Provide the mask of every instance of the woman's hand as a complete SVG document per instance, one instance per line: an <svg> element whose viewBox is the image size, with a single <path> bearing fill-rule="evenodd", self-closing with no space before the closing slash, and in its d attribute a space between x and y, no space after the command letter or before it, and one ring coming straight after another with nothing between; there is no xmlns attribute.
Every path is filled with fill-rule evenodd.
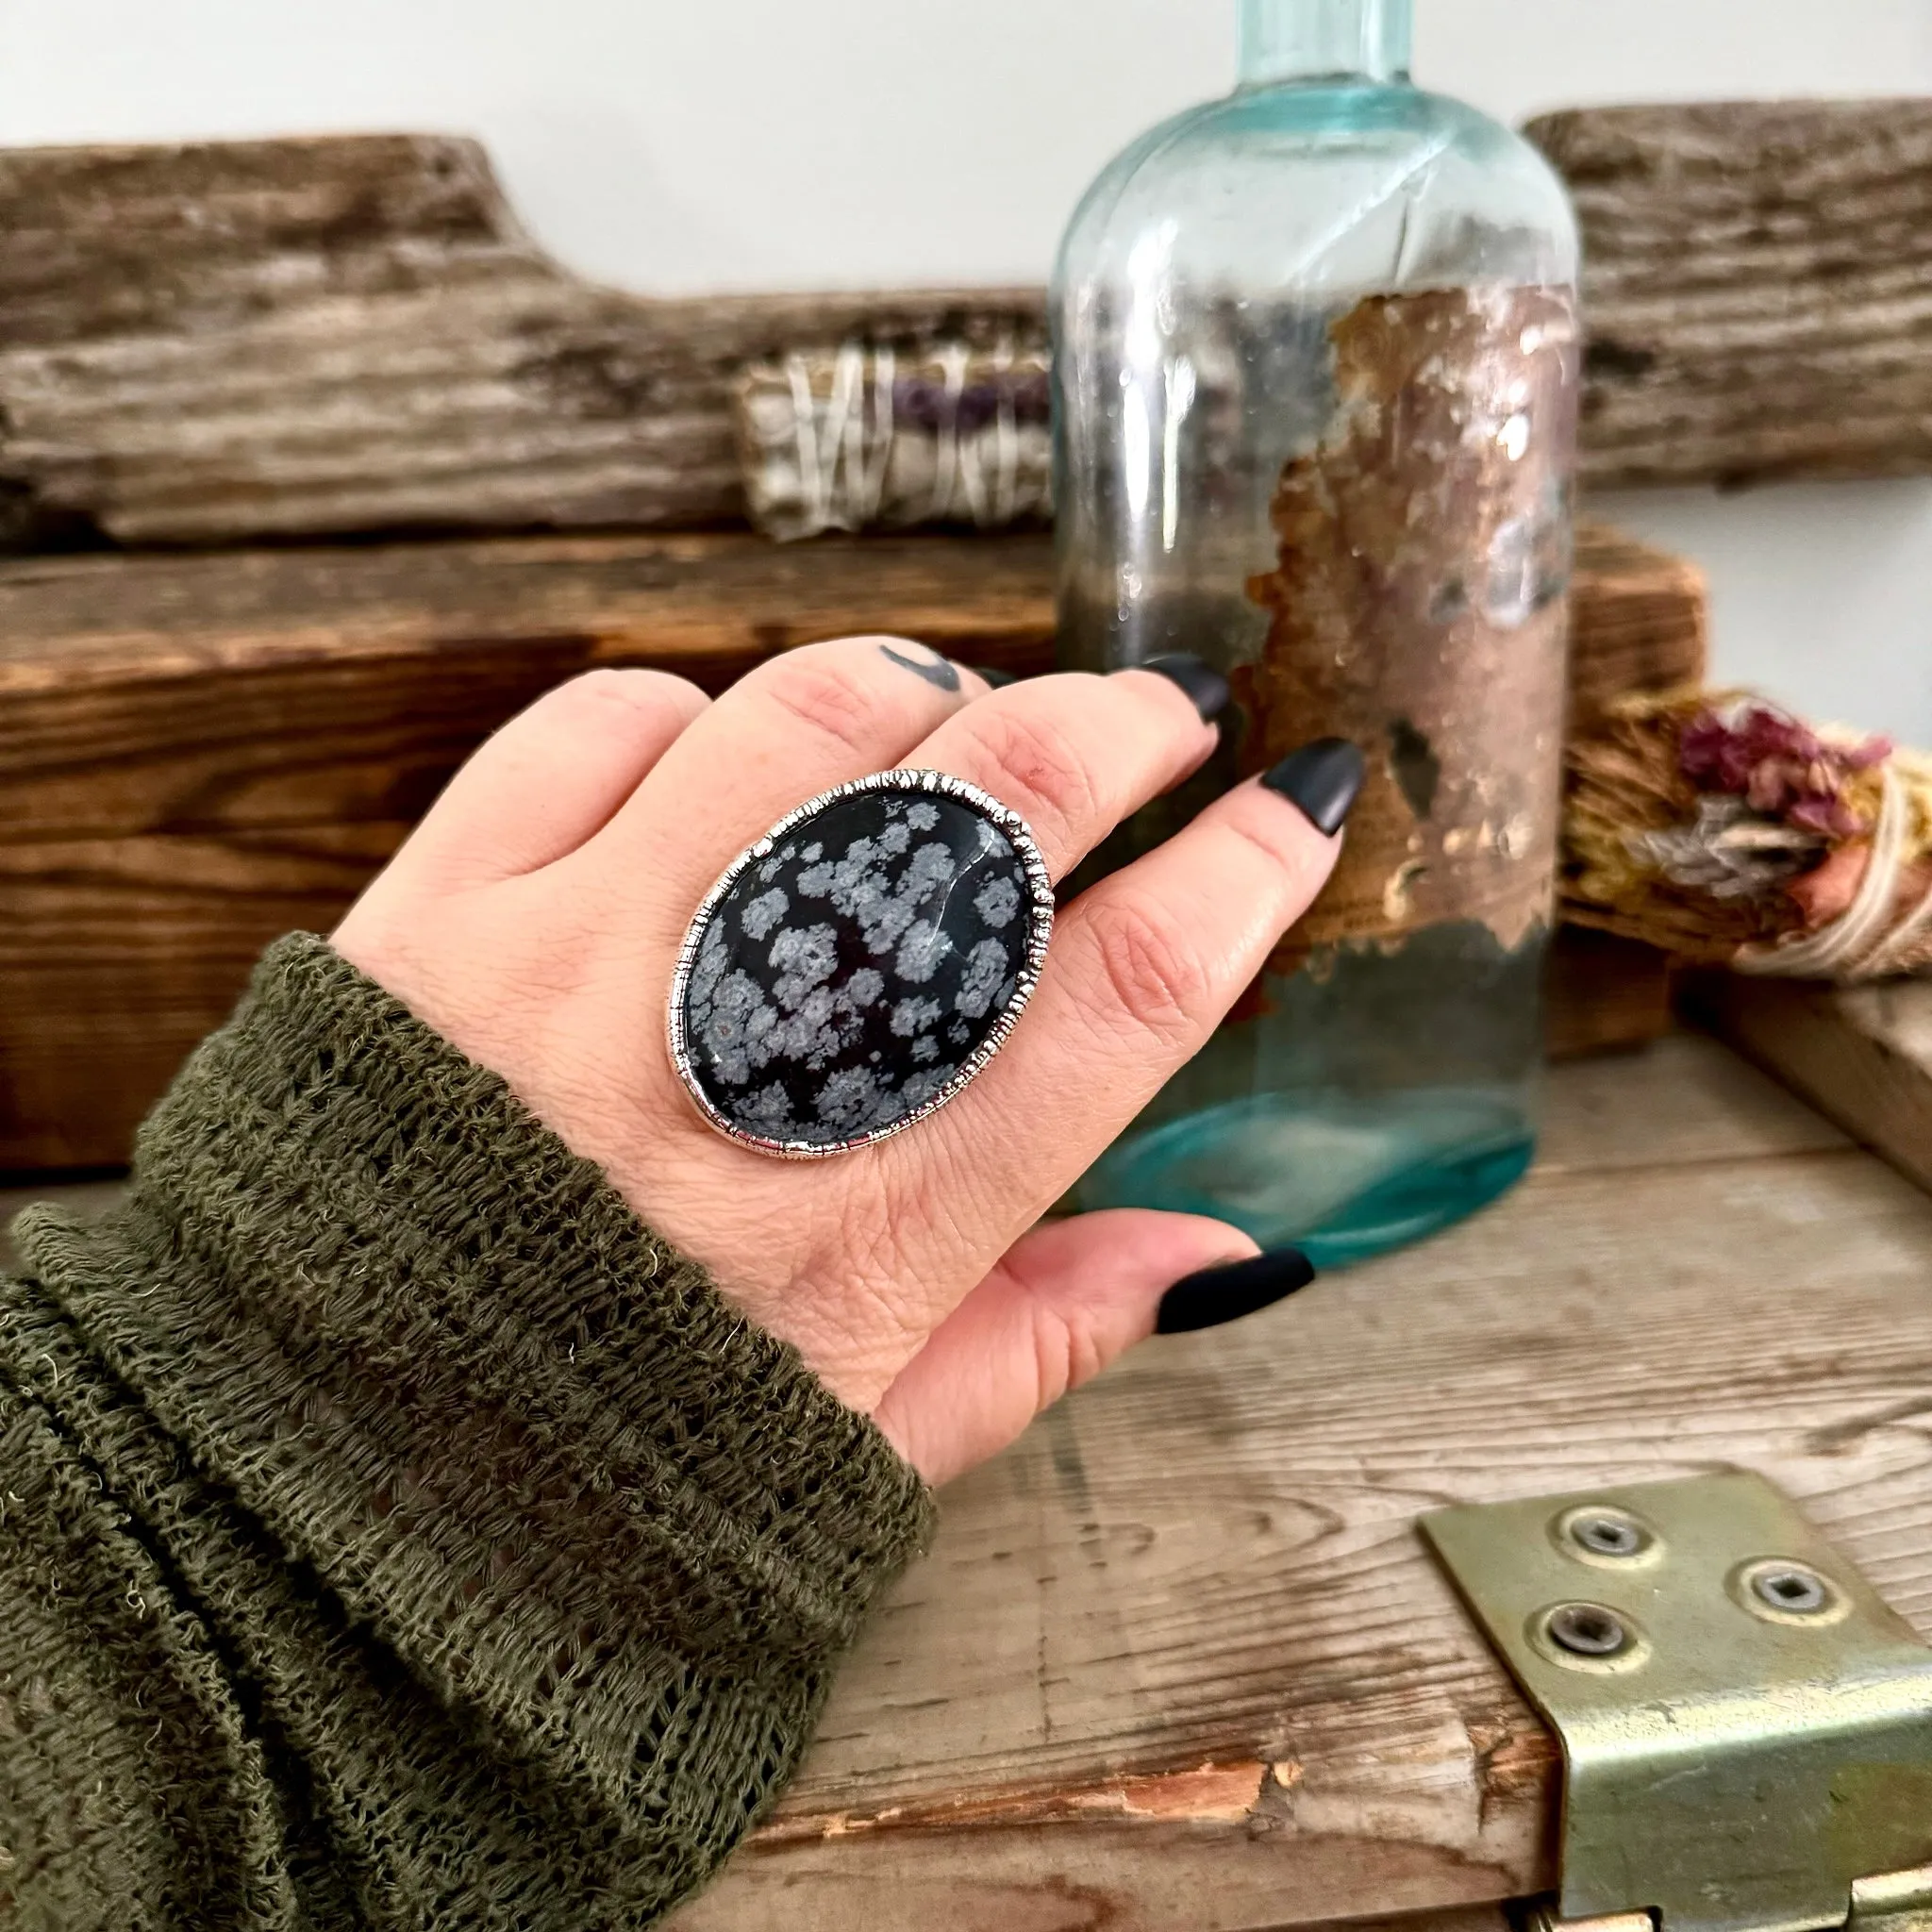
<svg viewBox="0 0 1932 1932"><path fill-rule="evenodd" d="M1169 842L1063 908L1041 981L1009 1042L957 1100L894 1139L829 1159L789 1163L732 1143L703 1122L668 1058L665 1008L678 947L700 900L741 850L812 794L898 765L957 774L1024 814L1058 880L1129 814L1182 779L1212 752L1216 734L1188 692L1212 690L1207 668L1049 677L996 691L917 644L857 638L790 652L754 672L713 704L687 681L648 671L595 672L546 696L483 746L333 936L337 948L473 1059L495 1071L572 1149L599 1164L643 1220L709 1269L722 1293L801 1354L835 1393L876 1422L929 1481L941 1482L1006 1445L1036 1413L1152 1330L1164 1294L1181 1278L1256 1256L1247 1237L1212 1220L1126 1211L1039 1227L1040 1218L1206 1039L1329 874L1337 846L1309 822L1337 815L1251 784L1236 789ZM1269 1284L1237 1280L1230 1293L1262 1299Z"/></svg>

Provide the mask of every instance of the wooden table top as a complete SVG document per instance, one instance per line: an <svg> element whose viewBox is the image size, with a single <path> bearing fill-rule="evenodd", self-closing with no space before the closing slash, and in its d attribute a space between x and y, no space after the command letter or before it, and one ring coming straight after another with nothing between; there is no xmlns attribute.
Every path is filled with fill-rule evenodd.
<svg viewBox="0 0 1932 1932"><path fill-rule="evenodd" d="M946 1491L937 1548L907 1579L840 1681L813 1752L773 1819L677 1924L678 1932L1244 1932L1411 1914L1429 1926L1500 1927L1499 1903L1553 1888L1557 1754L1424 1551L1413 1523L1427 1508L1745 1466L1783 1485L1924 1635L1932 1628L1932 1199L1722 1045L1685 1034L1640 1056L1557 1069L1541 1163L1518 1191L1487 1215L1423 1247L1328 1279L1297 1300L1229 1331L1152 1343L1045 1418L1008 1455Z"/></svg>
<svg viewBox="0 0 1932 1932"><path fill-rule="evenodd" d="M1150 1344L1043 1420L1014 1450L945 1493L939 1539L841 1678L816 1746L774 1819L677 1924L678 1932L1239 1932L1414 1913L1501 1929L1498 1903L1555 1888L1557 1753L1424 1550L1413 1523L1427 1508L1746 1466L1786 1487L1903 1613L1932 1638L1932 1199L1720 1044L1686 1034L1641 1055L1556 1069L1541 1164L1499 1208L1433 1242L1343 1274L1235 1329Z"/></svg>

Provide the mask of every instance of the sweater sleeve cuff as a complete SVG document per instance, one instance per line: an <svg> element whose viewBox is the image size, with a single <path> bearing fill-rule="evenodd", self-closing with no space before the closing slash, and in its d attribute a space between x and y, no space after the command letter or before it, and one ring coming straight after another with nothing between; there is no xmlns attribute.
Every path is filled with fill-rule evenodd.
<svg viewBox="0 0 1932 1932"><path fill-rule="evenodd" d="M16 1230L38 1276L165 1428L350 1609L455 1705L479 1711L608 1788L663 1759L693 1685L712 1686L705 1750L768 1765L796 1756L831 1664L930 1527L930 1495L873 1425L837 1402L794 1354L724 1303L701 1270L643 1226L602 1177L531 1117L496 1076L469 1062L318 940L298 934L269 950L234 1021L201 1048L142 1132L129 1203L91 1228L37 1209Z"/></svg>

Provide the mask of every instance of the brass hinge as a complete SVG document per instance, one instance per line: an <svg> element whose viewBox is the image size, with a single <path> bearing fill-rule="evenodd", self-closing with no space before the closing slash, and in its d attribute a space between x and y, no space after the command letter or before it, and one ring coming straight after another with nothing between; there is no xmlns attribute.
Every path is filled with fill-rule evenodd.
<svg viewBox="0 0 1932 1932"><path fill-rule="evenodd" d="M1849 1924L1853 1932L1932 1932L1932 1864L1907 1871L1854 1881Z"/></svg>
<svg viewBox="0 0 1932 1932"><path fill-rule="evenodd" d="M1932 1932L1932 1865L1876 1877L1853 1881L1847 1932ZM1647 1911L1576 1920L1565 1919L1551 1902L1538 1900L1526 1912L1526 1932L1657 1932L1656 1915Z"/></svg>
<svg viewBox="0 0 1932 1932"><path fill-rule="evenodd" d="M1562 1741L1565 1766L1560 1900L1542 1908L1535 1932L1932 1932L1932 1654L1779 1491L1757 1476L1736 1474L1558 1498L1443 1510L1424 1518L1423 1529L1500 1655Z"/></svg>

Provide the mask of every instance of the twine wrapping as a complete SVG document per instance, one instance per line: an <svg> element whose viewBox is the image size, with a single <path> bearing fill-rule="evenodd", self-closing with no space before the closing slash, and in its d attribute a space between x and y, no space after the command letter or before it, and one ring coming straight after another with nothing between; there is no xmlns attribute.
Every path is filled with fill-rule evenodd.
<svg viewBox="0 0 1932 1932"><path fill-rule="evenodd" d="M1050 371L1044 355L1003 342L986 351L950 341L906 358L890 347L849 342L832 351L799 351L743 371L736 391L736 424L748 511L756 526L783 541L830 531L954 524L994 529L1051 516Z"/></svg>
<svg viewBox="0 0 1932 1932"><path fill-rule="evenodd" d="M1816 730L1750 694L1733 692L1631 700L1619 708L1605 734L1574 747L1566 827L1565 915L1574 922L1633 937L1690 960L1755 974L1857 982L1932 968L1932 759L1835 728Z"/></svg>
<svg viewBox="0 0 1932 1932"><path fill-rule="evenodd" d="M1893 770L1883 772L1883 802L1870 862L1850 911L1808 938L1769 946L1744 946L1733 962L1736 970L1752 974L1854 980L1883 976L1906 970L1919 941L1932 924L1932 891L1924 892L1902 919L1895 916L1907 855L1910 809L1906 789Z"/></svg>

